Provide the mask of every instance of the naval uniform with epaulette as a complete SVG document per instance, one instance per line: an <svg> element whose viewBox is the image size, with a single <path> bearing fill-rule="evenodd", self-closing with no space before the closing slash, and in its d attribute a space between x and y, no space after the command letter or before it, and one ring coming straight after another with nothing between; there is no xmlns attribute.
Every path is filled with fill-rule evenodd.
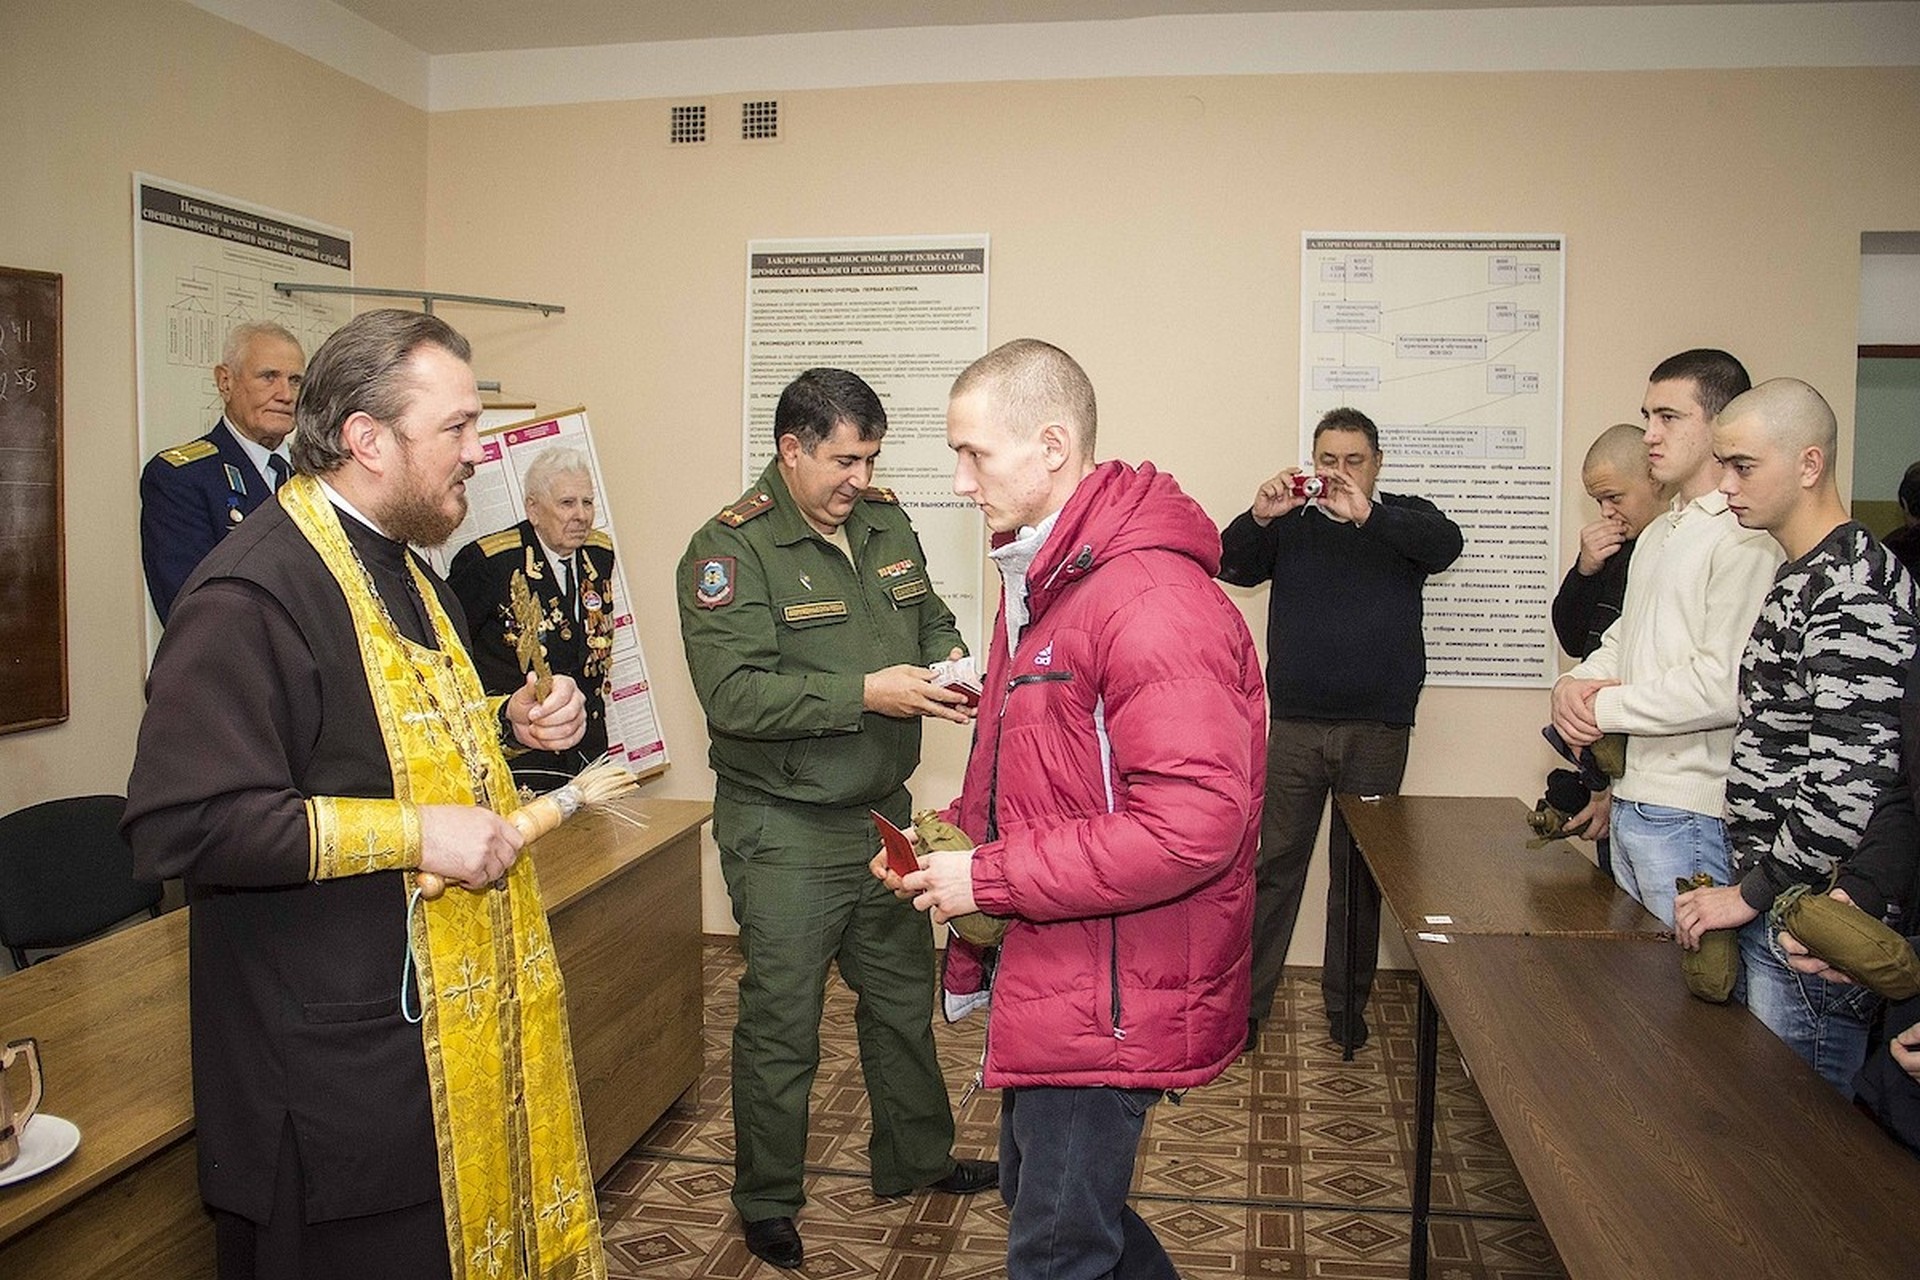
<svg viewBox="0 0 1920 1280"><path fill-rule="evenodd" d="M878 845L870 809L906 827L912 805L905 784L920 760L921 722L865 711L865 674L903 663L927 666L963 646L951 612L934 591L917 534L890 491L869 488L842 527L851 557L809 525L774 461L754 488L695 532L679 571L679 611L691 675L707 718L716 783L714 831L746 963L733 1042L733 1102L736 1136L735 1205L745 1222L794 1215L802 1203L808 1095L819 1061L818 1033L829 961L859 997L855 1020L873 1121L869 1151L874 1192L903 1195L951 1169L952 1111L933 1045L934 952L928 923L872 876L867 866Z"/></svg>
<svg viewBox="0 0 1920 1280"><path fill-rule="evenodd" d="M223 416L205 436L159 452L147 462L140 477L141 515L140 523L143 570L155 612L163 624L168 620L172 604L194 569L239 523L272 496L275 487L245 450L235 429Z"/></svg>
<svg viewBox="0 0 1920 1280"><path fill-rule="evenodd" d="M538 792L555 789L604 754L609 742L606 715L616 611L613 583L614 547L607 532L596 529L560 568L567 573L565 589L530 519L472 541L455 553L446 576L464 608L473 636L471 656L488 693L511 694L526 678L518 658L520 624L511 605L511 581L516 572L524 577L540 614L541 645L553 673L571 676L585 698L586 729L580 742L565 752L509 751L508 760L517 782Z"/></svg>

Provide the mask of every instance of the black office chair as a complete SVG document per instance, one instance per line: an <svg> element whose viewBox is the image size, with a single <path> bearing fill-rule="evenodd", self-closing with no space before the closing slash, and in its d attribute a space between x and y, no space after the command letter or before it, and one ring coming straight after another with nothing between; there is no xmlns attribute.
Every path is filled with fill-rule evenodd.
<svg viewBox="0 0 1920 1280"><path fill-rule="evenodd" d="M126 803L122 796L94 795L47 801L0 817L0 940L20 969L28 966L27 951L63 948L85 940L136 913L159 916L162 886L134 880L131 850L117 832Z"/></svg>

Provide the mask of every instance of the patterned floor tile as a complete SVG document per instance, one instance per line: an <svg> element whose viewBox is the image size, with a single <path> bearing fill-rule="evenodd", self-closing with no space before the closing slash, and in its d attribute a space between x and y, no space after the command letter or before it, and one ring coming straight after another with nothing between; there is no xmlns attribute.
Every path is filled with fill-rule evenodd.
<svg viewBox="0 0 1920 1280"><path fill-rule="evenodd" d="M1134 1182L1134 1207L1156 1230L1183 1277L1284 1277L1305 1280L1398 1280L1407 1273L1414 1118L1414 984L1410 975L1382 973L1367 1013L1373 1036L1349 1063L1326 1037L1316 970L1290 970L1257 1048L1216 1081L1150 1111ZM830 987L812 1104L807 1205L799 1220L807 1248L804 1280L994 1280L1005 1275L1006 1210L996 1196L876 1198L866 1181L867 1112L849 991L835 978ZM622 1280L765 1280L779 1274L747 1254L729 1198L733 1146L729 1067L740 956L732 943L711 941L705 948L704 1070L699 1080L599 1185L611 1277ZM1497 1133L1443 1028L1439 1056L1430 1274L1450 1280L1552 1280L1564 1274ZM984 1026L977 1017L957 1025L935 1024L937 1054L956 1105L956 1151L989 1159L997 1153L999 1098L983 1090L960 1100L979 1068Z"/></svg>

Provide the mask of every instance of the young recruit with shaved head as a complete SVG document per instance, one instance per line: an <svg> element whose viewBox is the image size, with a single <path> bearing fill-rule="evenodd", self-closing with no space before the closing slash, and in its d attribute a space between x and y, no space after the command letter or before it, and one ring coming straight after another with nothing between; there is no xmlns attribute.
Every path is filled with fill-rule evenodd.
<svg viewBox="0 0 1920 1280"><path fill-rule="evenodd" d="M1552 621L1562 649L1578 660L1597 651L1605 631L1620 615L1634 542L1653 518L1668 508L1672 489L1651 476L1643 427L1632 422L1609 426L1590 444L1582 469L1582 486L1599 508L1599 517L1581 528L1579 552L1552 603Z"/></svg>
<svg viewBox="0 0 1920 1280"><path fill-rule="evenodd" d="M1581 528L1579 554L1567 572L1551 606L1552 624L1562 649L1575 659L1585 659L1599 649L1606 630L1619 618L1626 590L1633 547L1644 528L1671 503L1672 488L1651 476L1642 425L1621 422L1607 428L1590 444L1582 469L1583 488L1600 509L1599 517ZM1568 824L1595 843L1599 868L1611 875L1610 844L1607 827L1610 806L1607 794L1596 793L1585 809L1573 815Z"/></svg>
<svg viewBox="0 0 1920 1280"><path fill-rule="evenodd" d="M1878 915L1887 895L1843 865L1858 847L1879 793L1896 780L1900 766L1900 697L1919 634L1914 579L1866 528L1851 519L1834 483L1837 429L1834 414L1816 390L1793 378L1765 382L1727 404L1716 419L1712 447L1724 471L1718 487L1741 526L1770 533L1787 557L1768 592L1741 661L1737 726L1727 790L1726 822L1736 884L1682 894L1674 907L1680 944L1694 949L1707 929L1739 927L1747 1004L1753 1013L1846 1095L1865 1055L1871 999L1861 987L1836 984L1790 969L1764 916L1778 894L1796 883L1827 887L1840 866L1839 889Z"/></svg>

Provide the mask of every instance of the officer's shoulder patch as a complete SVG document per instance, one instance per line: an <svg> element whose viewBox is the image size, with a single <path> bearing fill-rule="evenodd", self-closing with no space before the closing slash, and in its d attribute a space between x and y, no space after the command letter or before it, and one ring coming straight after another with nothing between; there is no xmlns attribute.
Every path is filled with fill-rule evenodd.
<svg viewBox="0 0 1920 1280"><path fill-rule="evenodd" d="M691 562L694 574L695 603L701 608L714 609L730 603L734 597L736 573L736 558L731 556L709 557Z"/></svg>
<svg viewBox="0 0 1920 1280"><path fill-rule="evenodd" d="M161 451L157 456L175 468L218 454L218 450L215 444L205 439L198 439Z"/></svg>
<svg viewBox="0 0 1920 1280"><path fill-rule="evenodd" d="M772 510L775 504L772 496L764 490L757 490L743 496L733 504L722 509L715 518L721 523L736 528Z"/></svg>
<svg viewBox="0 0 1920 1280"><path fill-rule="evenodd" d="M873 486L862 490L861 498L867 501L893 505L899 505L899 500L894 491L889 488L877 486Z"/></svg>
<svg viewBox="0 0 1920 1280"><path fill-rule="evenodd" d="M521 543L519 531L516 527L480 537L477 541L481 554L488 557L516 550L520 547Z"/></svg>
<svg viewBox="0 0 1920 1280"><path fill-rule="evenodd" d="M613 550L613 544L609 535L605 531L594 529L588 534L585 545L595 547L609 551Z"/></svg>

